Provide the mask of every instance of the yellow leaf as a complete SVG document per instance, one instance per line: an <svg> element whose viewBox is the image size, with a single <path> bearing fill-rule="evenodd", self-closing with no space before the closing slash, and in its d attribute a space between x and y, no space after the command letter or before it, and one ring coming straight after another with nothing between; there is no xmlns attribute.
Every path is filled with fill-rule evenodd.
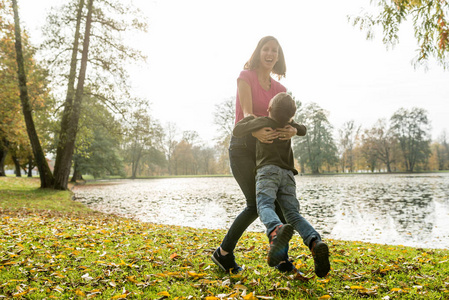
<svg viewBox="0 0 449 300"><path fill-rule="evenodd" d="M320 300L330 299L332 297L329 295L325 295L318 298Z"/></svg>
<svg viewBox="0 0 449 300"><path fill-rule="evenodd" d="M24 292L13 294L13 297L20 297L26 294L27 293L25 290Z"/></svg>
<svg viewBox="0 0 449 300"><path fill-rule="evenodd" d="M204 273L198 273L191 271L187 272L187 273L190 277L197 278L201 278L205 276L206 275L208 274Z"/></svg>
<svg viewBox="0 0 449 300"><path fill-rule="evenodd" d="M76 295L81 296L86 296L84 292L78 289L75 291L75 293Z"/></svg>
<svg viewBox="0 0 449 300"><path fill-rule="evenodd" d="M243 285L239 284L235 284L237 285L234 285L234 289L243 290L247 290L247 287Z"/></svg>
<svg viewBox="0 0 449 300"><path fill-rule="evenodd" d="M170 297L170 294L166 291L161 291L163 292L160 292L156 295L160 296L163 296Z"/></svg>
<svg viewBox="0 0 449 300"><path fill-rule="evenodd" d="M338 259L334 259L333 262L347 263L345 261Z"/></svg>
<svg viewBox="0 0 449 300"><path fill-rule="evenodd" d="M122 259L119 265L126 266L127 265Z"/></svg>
<svg viewBox="0 0 449 300"><path fill-rule="evenodd" d="M101 261L94 261L94 263L101 264L107 264L105 263L107 262L103 261L99 260Z"/></svg>
<svg viewBox="0 0 449 300"><path fill-rule="evenodd" d="M392 287L391 292L399 292L403 289L399 288L393 288Z"/></svg>
<svg viewBox="0 0 449 300"><path fill-rule="evenodd" d="M126 298L128 294L120 294L122 295L117 295L112 297L112 299L122 299Z"/></svg>
<svg viewBox="0 0 449 300"><path fill-rule="evenodd" d="M349 288L354 289L364 289L364 287L360 286L352 286Z"/></svg>
<svg viewBox="0 0 449 300"><path fill-rule="evenodd" d="M220 300L220 298L212 296L208 296L203 299L207 300Z"/></svg>
<svg viewBox="0 0 449 300"><path fill-rule="evenodd" d="M243 296L243 298L245 300L258 300L256 296L255 298L254 292L249 294L245 296Z"/></svg>

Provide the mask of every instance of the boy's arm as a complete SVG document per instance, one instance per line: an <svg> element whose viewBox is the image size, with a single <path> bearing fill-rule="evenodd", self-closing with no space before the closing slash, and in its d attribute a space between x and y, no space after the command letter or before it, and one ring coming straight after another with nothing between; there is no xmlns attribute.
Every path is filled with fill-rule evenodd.
<svg viewBox="0 0 449 300"><path fill-rule="evenodd" d="M238 122L235 126L233 130L233 135L237 137L242 137L253 132L267 126L258 121L258 119L254 116L247 116Z"/></svg>
<svg viewBox="0 0 449 300"><path fill-rule="evenodd" d="M296 123L293 119L289 124L293 127L296 128L297 132L296 135L299 136L305 136L307 132L307 128L304 125Z"/></svg>

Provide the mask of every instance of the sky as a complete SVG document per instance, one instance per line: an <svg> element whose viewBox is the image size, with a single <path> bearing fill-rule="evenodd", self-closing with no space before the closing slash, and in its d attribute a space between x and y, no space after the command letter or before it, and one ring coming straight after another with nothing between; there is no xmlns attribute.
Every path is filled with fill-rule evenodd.
<svg viewBox="0 0 449 300"><path fill-rule="evenodd" d="M449 130L449 72L431 60L427 71L422 67L415 69L411 62L418 48L409 23L401 27L398 45L389 50L383 43L381 34L376 35L374 40L366 40L365 33L354 27L347 20L348 15L358 15L365 9L370 9L369 0L276 1L258 0L134 0L134 4L141 9L148 18L149 28L147 33L130 39L136 48L144 52L148 57L147 63L130 67L134 95L149 99L152 104L150 113L164 125L170 122L175 123L181 132L187 130L197 131L201 139L210 145L218 135L214 120L216 105L236 95L236 79L261 37L268 35L276 36L284 51L287 67L287 75L280 82L303 104L314 102L329 112L329 121L337 129L347 122L352 120L363 128L370 128L380 118L388 119L400 108L410 109L414 107L424 108L428 113L432 128L432 138L436 139L444 129ZM49 8L63 0L18 0L22 24L37 42Z"/></svg>

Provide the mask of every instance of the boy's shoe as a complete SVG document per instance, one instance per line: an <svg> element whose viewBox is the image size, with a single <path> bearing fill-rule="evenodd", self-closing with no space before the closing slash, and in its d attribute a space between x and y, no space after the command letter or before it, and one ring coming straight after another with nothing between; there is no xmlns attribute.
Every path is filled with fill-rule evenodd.
<svg viewBox="0 0 449 300"><path fill-rule="evenodd" d="M280 263L274 267L282 273L288 273L294 270L295 268L295 267L291 261L287 259L284 262Z"/></svg>
<svg viewBox="0 0 449 300"><path fill-rule="evenodd" d="M283 255L284 257L279 264L275 266L276 269L282 273L286 273L290 272L295 268L292 262L294 261L290 259L289 260L288 252L289 248L287 244L287 247L282 250L283 251Z"/></svg>
<svg viewBox="0 0 449 300"><path fill-rule="evenodd" d="M220 267L223 271L227 273L232 272L233 274L237 274L243 270L235 261L235 257L233 253L231 252L226 255L221 255L220 250L220 248L217 248L214 252L211 258L216 265Z"/></svg>
<svg viewBox="0 0 449 300"><path fill-rule="evenodd" d="M268 262L269 266L273 267L277 265L286 258L285 252L285 248L289 245L288 244L293 235L293 228L290 224L278 225L270 234L269 237L270 247L268 255Z"/></svg>
<svg viewBox="0 0 449 300"><path fill-rule="evenodd" d="M325 277L328 273L330 269L329 254L329 250L327 244L319 240L313 240L311 249L315 267L315 274L319 277Z"/></svg>

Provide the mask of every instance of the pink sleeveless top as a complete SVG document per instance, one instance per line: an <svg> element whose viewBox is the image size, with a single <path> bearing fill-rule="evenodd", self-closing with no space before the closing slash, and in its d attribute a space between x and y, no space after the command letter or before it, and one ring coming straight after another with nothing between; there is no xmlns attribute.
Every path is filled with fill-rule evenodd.
<svg viewBox="0 0 449 300"><path fill-rule="evenodd" d="M271 88L267 91L263 89L258 80L257 73L255 70L242 70L237 80L237 81L242 80L249 84L251 88L252 98L253 114L257 116L269 116L267 111L269 102L274 96L280 92L286 92L286 88L281 84L277 81L272 78L271 81ZM240 103L239 96L237 90L236 101L236 111L235 124L243 118L243 112Z"/></svg>

